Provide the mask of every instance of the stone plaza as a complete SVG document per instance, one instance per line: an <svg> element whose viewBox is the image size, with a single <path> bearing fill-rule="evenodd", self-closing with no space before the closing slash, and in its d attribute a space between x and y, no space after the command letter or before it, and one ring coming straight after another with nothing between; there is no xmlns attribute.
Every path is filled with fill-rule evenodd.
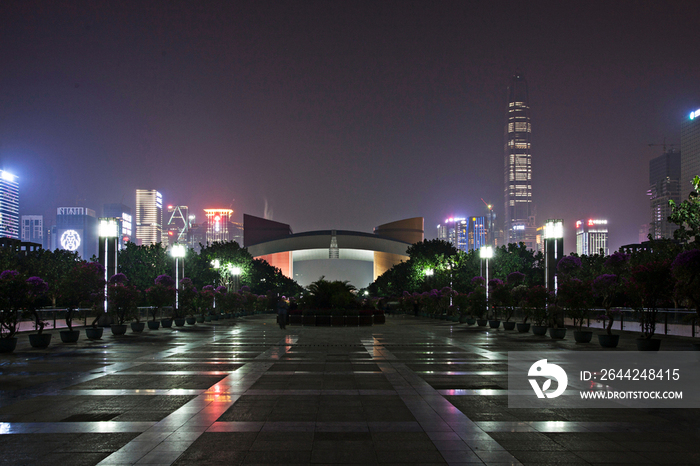
<svg viewBox="0 0 700 466"><path fill-rule="evenodd" d="M113 337L107 328L102 340L88 341L83 334L77 344L61 344L57 334L47 350L32 349L23 333L13 354L0 354L0 463L18 465L181 465L294 464L531 465L700 464L698 409L508 409L507 351L634 351L634 333L623 332L619 348L603 350L596 343L576 344L571 336L561 340L400 315L388 317L385 325L349 328L288 326L284 331L275 324L275 315L263 315ZM662 336L662 351L690 350L692 338Z"/></svg>

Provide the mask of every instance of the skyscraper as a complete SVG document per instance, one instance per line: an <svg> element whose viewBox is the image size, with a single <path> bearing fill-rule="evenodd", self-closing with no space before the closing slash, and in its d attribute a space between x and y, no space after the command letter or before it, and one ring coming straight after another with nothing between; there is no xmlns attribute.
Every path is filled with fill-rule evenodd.
<svg viewBox="0 0 700 466"><path fill-rule="evenodd" d="M689 195L693 188L690 181L696 176L700 176L700 108L690 113L689 117L683 121L681 132L681 201L687 200Z"/></svg>
<svg viewBox="0 0 700 466"><path fill-rule="evenodd" d="M4 170L0 170L0 237L6 237L20 240L19 209L19 188L16 176Z"/></svg>
<svg viewBox="0 0 700 466"><path fill-rule="evenodd" d="M230 218L234 211L230 209L204 209L207 219L206 241L208 245L215 242L225 242L230 241L229 233L230 223Z"/></svg>
<svg viewBox="0 0 700 466"><path fill-rule="evenodd" d="M527 82L521 73L516 73L511 80L511 84L508 89L508 103L504 133L505 137L504 182L505 213L504 218L504 237L505 243L513 243L522 242L530 249L536 249L536 235L535 216L532 193L531 142L531 131L530 112Z"/></svg>
<svg viewBox="0 0 700 466"><path fill-rule="evenodd" d="M177 243L187 244L188 230L190 226L189 211L188 206L174 205L168 205L167 210L167 215L168 221L167 223L167 246L171 246ZM165 243L166 239L163 237Z"/></svg>
<svg viewBox="0 0 700 466"><path fill-rule="evenodd" d="M650 199L651 219L649 226L649 232L654 239L671 238L678 226L667 221L673 210L669 207L669 200L681 202L680 186L681 170L681 152L671 149L651 160L649 164L649 179L650 187L647 193Z"/></svg>
<svg viewBox="0 0 700 466"><path fill-rule="evenodd" d="M468 243L468 221L464 218L451 218L446 219L444 223L438 225L438 239L450 243L458 250L467 251Z"/></svg>
<svg viewBox="0 0 700 466"><path fill-rule="evenodd" d="M576 232L577 254L582 255L588 255L601 254L606 256L609 255L608 242L608 233L607 220L597 219L589 219L586 221L580 220L576 222Z"/></svg>
<svg viewBox="0 0 700 466"><path fill-rule="evenodd" d="M119 238L118 244L120 249L125 248L125 243L132 240L132 233L133 225L132 221L131 208L120 203L103 204L103 218L116 218Z"/></svg>
<svg viewBox="0 0 700 466"><path fill-rule="evenodd" d="M156 190L152 190L136 189L136 234L137 244L142 245L155 244L161 242L162 224L162 195Z"/></svg>
<svg viewBox="0 0 700 466"><path fill-rule="evenodd" d="M41 244L43 248L44 242L43 219L43 215L21 215L21 241L26 242L31 242Z"/></svg>

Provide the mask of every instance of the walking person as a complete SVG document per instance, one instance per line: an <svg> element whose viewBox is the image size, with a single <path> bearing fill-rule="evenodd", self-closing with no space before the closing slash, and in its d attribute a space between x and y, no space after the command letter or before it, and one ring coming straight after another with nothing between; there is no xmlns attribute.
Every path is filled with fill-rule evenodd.
<svg viewBox="0 0 700 466"><path fill-rule="evenodd" d="M277 304L278 321L281 329L285 329L286 325L287 315L289 306L284 295L279 300Z"/></svg>

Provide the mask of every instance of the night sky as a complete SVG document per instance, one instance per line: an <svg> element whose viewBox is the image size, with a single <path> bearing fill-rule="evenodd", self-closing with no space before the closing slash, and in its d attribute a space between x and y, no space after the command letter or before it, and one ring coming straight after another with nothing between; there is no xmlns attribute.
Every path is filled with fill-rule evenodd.
<svg viewBox="0 0 700 466"><path fill-rule="evenodd" d="M214 2L20 1L0 3L0 167L20 176L20 214L43 214L50 226L58 206L86 205L101 214L102 204L121 201L134 208L135 188L160 189L166 204L188 204L201 221L204 208L232 206L239 221L244 213L272 218L290 224L295 232L322 229L370 231L379 224L415 216L425 216L426 237L435 238L437 224L449 216L484 214L482 199L494 204L501 221L503 210L503 127L509 78L520 69L529 83L532 124L533 189L539 225L549 218L565 218L567 252L575 250L574 221L591 216L609 219L611 250L638 240L639 227L648 221L648 162L663 150L648 143L680 143L680 122L700 105L700 1L506 2L430 1Z"/></svg>

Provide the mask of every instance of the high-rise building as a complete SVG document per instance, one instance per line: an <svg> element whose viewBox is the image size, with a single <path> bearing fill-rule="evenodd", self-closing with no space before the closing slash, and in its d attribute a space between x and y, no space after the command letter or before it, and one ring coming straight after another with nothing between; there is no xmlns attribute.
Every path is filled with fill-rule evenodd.
<svg viewBox="0 0 700 466"><path fill-rule="evenodd" d="M489 240L488 217L484 216L480 216L478 217L470 217L469 220L467 235L468 236L467 243L467 250L478 250L483 246L490 245Z"/></svg>
<svg viewBox="0 0 700 466"><path fill-rule="evenodd" d="M670 200L681 202L680 184L681 174L681 152L671 149L651 160L649 164L649 181L650 187L647 193L650 199L651 219L649 226L649 232L654 239L671 238L678 226L667 220L673 211L669 205Z"/></svg>
<svg viewBox="0 0 700 466"><path fill-rule="evenodd" d="M124 248L126 242L132 241L133 229L133 223L131 209L132 208L120 203L103 204L103 217L108 218L113 218L117 219L117 227L119 240L118 245L120 249Z"/></svg>
<svg viewBox="0 0 700 466"><path fill-rule="evenodd" d="M187 206L173 205L168 205L167 210L167 242L169 247L177 243L183 244L187 243L188 231L191 224L189 213L189 209Z"/></svg>
<svg viewBox="0 0 700 466"><path fill-rule="evenodd" d="M155 190L136 189L136 234L137 244L144 245L155 244L162 241L162 234L163 202L161 193Z"/></svg>
<svg viewBox="0 0 700 466"><path fill-rule="evenodd" d="M206 242L209 244L216 242L225 242L230 241L230 218L233 212L231 209L204 209L207 219Z"/></svg>
<svg viewBox="0 0 700 466"><path fill-rule="evenodd" d="M29 242L41 244L43 248L44 242L44 238L43 215L21 215L21 240L24 242Z"/></svg>
<svg viewBox="0 0 700 466"><path fill-rule="evenodd" d="M577 255L588 255L601 254L602 249L602 255L609 255L608 242L608 221L601 219L589 219L585 221L581 220L576 222L576 233Z"/></svg>
<svg viewBox="0 0 700 466"><path fill-rule="evenodd" d="M685 119L682 124L681 133L681 177L680 181L681 191L681 201L687 200L690 193L693 189L691 182L695 176L700 176L700 108L690 113L689 118Z"/></svg>
<svg viewBox="0 0 700 466"><path fill-rule="evenodd" d="M469 224L466 218L447 218L444 223L438 225L438 239L445 241L451 244L458 250L467 251L468 245L468 228Z"/></svg>
<svg viewBox="0 0 700 466"><path fill-rule="evenodd" d="M530 112L527 82L521 73L516 73L512 78L508 93L508 103L504 133L505 137L504 182L505 213L504 220L504 237L505 243L515 243L524 242L527 248L534 250L536 246L535 210L533 205L532 186L531 141L531 129Z"/></svg>
<svg viewBox="0 0 700 466"><path fill-rule="evenodd" d="M5 237L20 240L19 198L19 186L16 176L4 170L0 170L0 237Z"/></svg>
<svg viewBox="0 0 700 466"><path fill-rule="evenodd" d="M97 254L98 234L97 218L93 210L83 207L59 207L57 210L56 225L55 229L56 234L52 236L52 242L51 249L64 249L72 252L76 251L82 259L89 260L92 256Z"/></svg>

